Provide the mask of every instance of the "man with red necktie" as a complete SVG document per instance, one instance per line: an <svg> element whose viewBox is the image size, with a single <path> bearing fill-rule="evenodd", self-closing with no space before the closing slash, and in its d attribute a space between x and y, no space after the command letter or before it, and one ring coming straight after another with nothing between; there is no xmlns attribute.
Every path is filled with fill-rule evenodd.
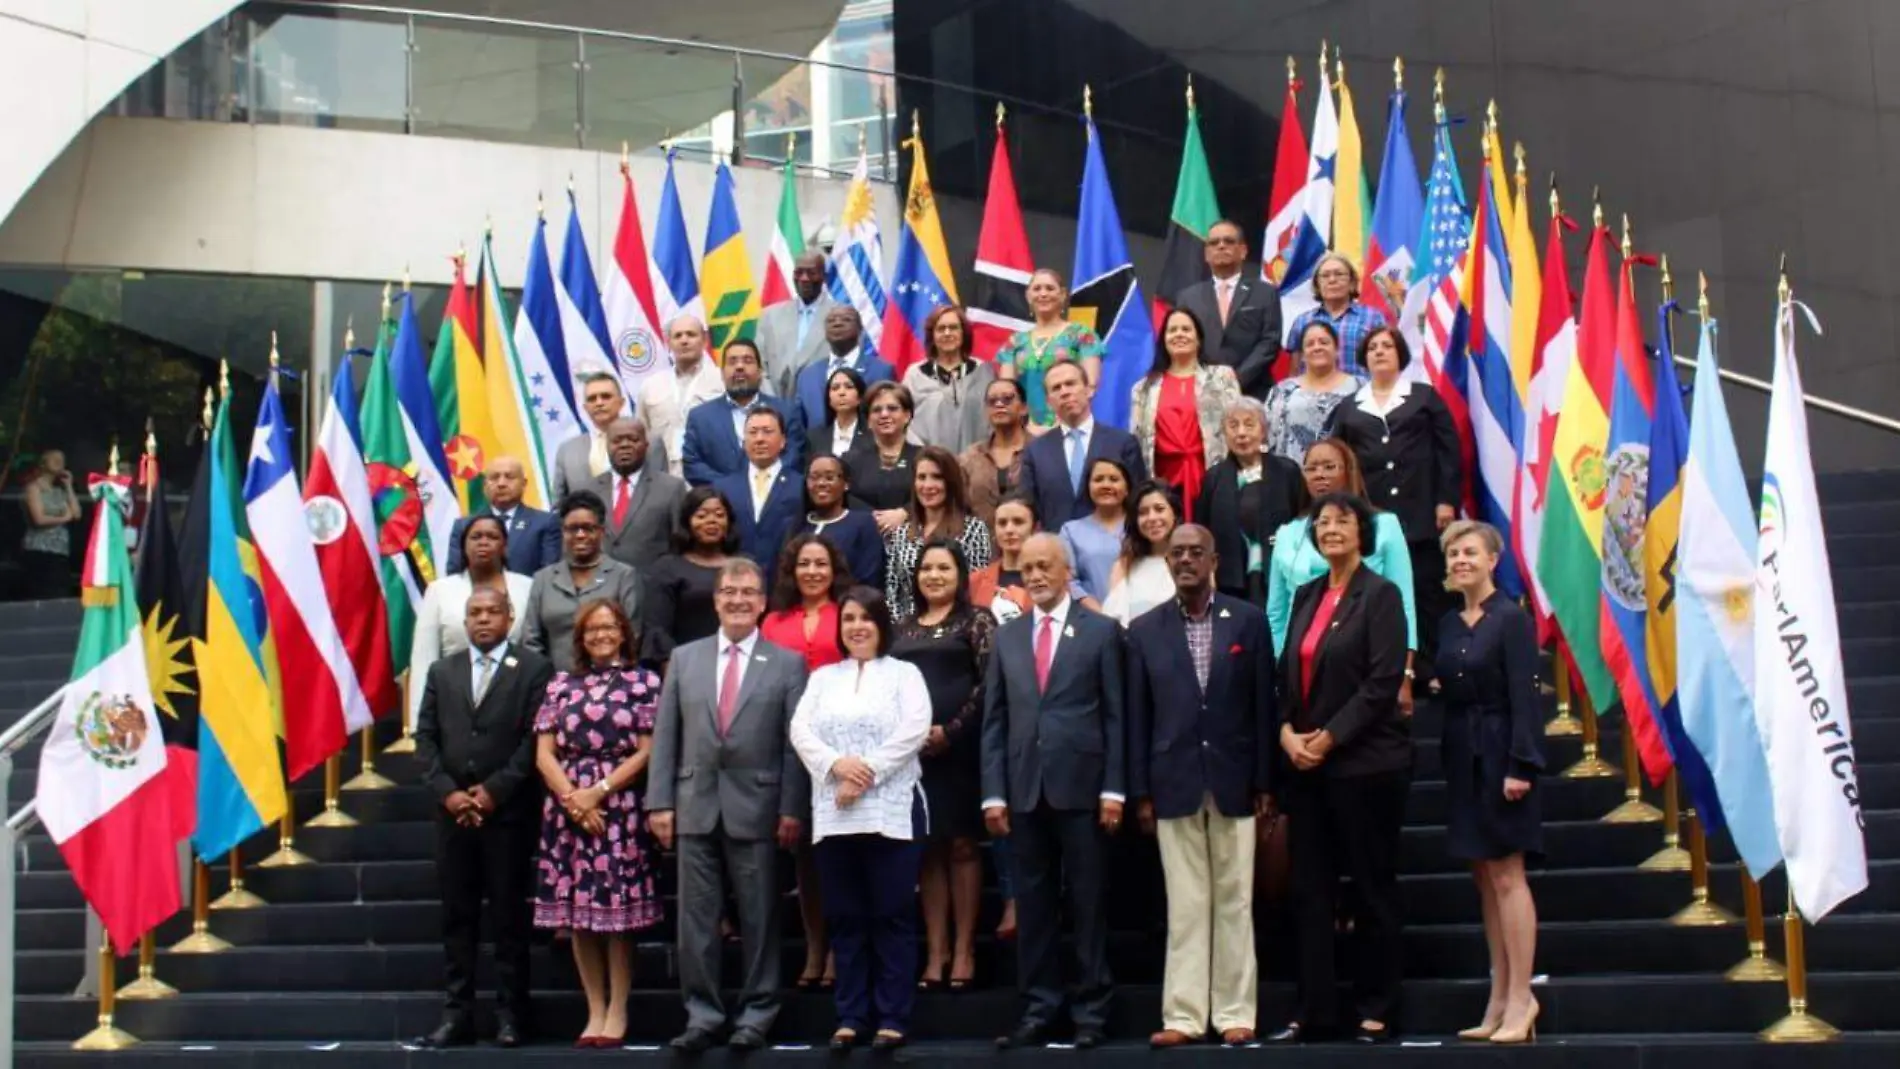
<svg viewBox="0 0 1900 1069"><path fill-rule="evenodd" d="M686 487L685 481L667 472L663 466L647 464L650 438L645 424L641 419L622 417L609 422L605 434L610 468L587 486L610 506L603 547L609 556L641 572L669 550L669 539Z"/></svg>

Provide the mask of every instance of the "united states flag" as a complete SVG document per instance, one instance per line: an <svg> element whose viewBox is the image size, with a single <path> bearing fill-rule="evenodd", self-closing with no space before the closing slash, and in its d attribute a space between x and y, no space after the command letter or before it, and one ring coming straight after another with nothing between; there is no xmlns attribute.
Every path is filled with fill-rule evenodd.
<svg viewBox="0 0 1900 1069"><path fill-rule="evenodd" d="M1411 365L1440 395L1450 411L1463 447L1466 473L1472 472L1475 461L1474 441L1467 397L1465 357L1468 320L1461 297L1470 226L1446 124L1441 123L1437 129L1433 163L1428 183L1423 230L1418 247L1424 251L1414 283L1424 283L1423 291L1427 294L1418 344L1423 357ZM1470 499L1471 477L1465 478L1465 513L1476 516L1475 502Z"/></svg>

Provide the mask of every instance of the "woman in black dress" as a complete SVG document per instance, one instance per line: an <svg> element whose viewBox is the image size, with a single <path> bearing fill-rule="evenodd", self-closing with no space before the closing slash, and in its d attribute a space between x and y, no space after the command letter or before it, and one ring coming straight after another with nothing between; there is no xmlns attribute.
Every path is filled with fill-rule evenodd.
<svg viewBox="0 0 1900 1069"><path fill-rule="evenodd" d="M1531 992L1536 931L1535 906L1525 877L1525 857L1542 855L1540 796L1534 785L1542 767L1541 724L1535 704L1536 641L1530 616L1495 588L1494 575L1503 547L1499 531L1486 523L1459 520L1445 529L1443 547L1451 588L1462 594L1463 606L1443 616L1435 674L1444 710L1442 753L1447 786L1449 852L1470 863L1480 896L1491 965L1491 992L1482 1024L1459 1033L1463 1039L1519 1044L1533 1038L1539 1007Z"/></svg>
<svg viewBox="0 0 1900 1069"><path fill-rule="evenodd" d="M1215 579L1219 591L1262 607L1266 605L1268 569L1274 537L1284 524L1305 514L1309 494L1299 464L1265 451L1269 417L1263 404L1248 396L1228 403L1222 424L1229 455L1207 471L1194 513L1214 534L1219 561Z"/></svg>
<svg viewBox="0 0 1900 1069"><path fill-rule="evenodd" d="M840 368L828 374L826 382L826 418L824 422L808 429L804 457L808 460L822 456L844 457L868 439L863 403L866 387L864 377L854 368Z"/></svg>
<svg viewBox="0 0 1900 1069"><path fill-rule="evenodd" d="M884 380L870 387L864 399L870 433L868 439L861 437L845 458L849 473L851 505L872 510L881 535L887 536L907 521L915 459L921 447L907 439L915 403L908 389L897 383Z"/></svg>
<svg viewBox="0 0 1900 1069"><path fill-rule="evenodd" d="M720 567L740 548L731 504L721 492L707 485L690 489L683 498L671 538L672 551L644 569L645 597L641 611L644 636L642 646L642 658L658 664L668 659L674 647L713 635L720 626L713 599Z"/></svg>
<svg viewBox="0 0 1900 1069"><path fill-rule="evenodd" d="M946 538L933 538L922 549L912 585L916 614L898 623L891 656L917 666L931 694L933 725L921 754L922 780L929 812L929 836L920 880L927 949L921 987L932 988L944 984L946 964L950 990L966 990L974 977L974 936L980 902L981 864L976 845L981 834L978 735L981 726L983 686L996 625L989 611L971 606L969 598L969 564L959 543Z"/></svg>

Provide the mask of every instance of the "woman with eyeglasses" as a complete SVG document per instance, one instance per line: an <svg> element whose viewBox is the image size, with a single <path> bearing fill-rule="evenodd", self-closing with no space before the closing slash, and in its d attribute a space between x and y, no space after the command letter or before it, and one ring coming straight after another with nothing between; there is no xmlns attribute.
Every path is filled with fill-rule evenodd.
<svg viewBox="0 0 1900 1069"><path fill-rule="evenodd" d="M850 478L849 469L842 457L835 455L813 456L807 466L805 480L807 515L800 532L826 536L843 555L856 581L879 586L884 583L885 549L883 538L869 509L849 507Z"/></svg>
<svg viewBox="0 0 1900 1069"><path fill-rule="evenodd" d="M585 489L571 492L556 505L562 532L563 559L540 570L533 578L526 604L516 610L524 618L523 645L550 658L558 672L574 671L573 621L582 602L603 599L615 601L629 619L639 619L642 601L640 576L630 567L605 554L602 547L607 508L599 496Z"/></svg>
<svg viewBox="0 0 1900 1069"><path fill-rule="evenodd" d="M1314 319L1295 335L1302 359L1301 373L1276 383L1269 392L1266 403L1269 419L1268 451L1298 463L1303 460L1307 448L1322 437L1336 408L1350 400L1359 388L1358 380L1340 368L1339 334L1329 322Z"/></svg>
<svg viewBox="0 0 1900 1069"><path fill-rule="evenodd" d="M985 392L996 375L989 364L971 359L972 337L964 310L958 305L940 305L931 311L924 326L931 357L912 366L904 375L903 385L910 390L917 406L910 437L923 444L941 446L956 455L987 435L989 426L984 404Z"/></svg>
<svg viewBox="0 0 1900 1069"><path fill-rule="evenodd" d="M856 368L842 367L830 372L826 382L826 420L808 430L804 456L807 460L820 456L844 457L869 437L864 416L864 401L867 388L864 378Z"/></svg>
<svg viewBox="0 0 1900 1069"><path fill-rule="evenodd" d="M871 435L846 455L852 505L871 510L881 536L888 536L907 519L914 465L920 446L907 437L916 407L910 391L896 382L884 381L872 385L864 398Z"/></svg>
<svg viewBox="0 0 1900 1069"><path fill-rule="evenodd" d="M429 666L439 659L459 653L470 645L465 626L466 603L473 590L485 588L505 592L515 613L508 641L520 641L526 620L525 612L533 587L533 578L505 570L507 539L505 524L491 512L471 517L462 527L460 547L464 570L440 576L429 585L417 613L409 664L411 680L426 679ZM411 726L420 710L424 687L409 687L408 714Z"/></svg>
<svg viewBox="0 0 1900 1069"><path fill-rule="evenodd" d="M963 471L972 509L986 524L992 523L999 502L1019 487L1024 452L1033 436L1033 430L1028 423L1027 395L1021 382L1011 379L997 379L986 387L983 397L988 429L988 436L972 444L959 455L958 462Z"/></svg>
<svg viewBox="0 0 1900 1069"><path fill-rule="evenodd" d="M1055 424L1054 414L1044 391L1043 375L1051 366L1065 359L1080 362L1090 383L1101 382L1103 347L1096 332L1067 318L1069 291L1061 274L1052 268L1038 267L1031 275L1026 288L1026 297L1035 318L1031 329L1017 332L995 357L998 377L1023 383L1032 425L1043 430Z"/></svg>
<svg viewBox="0 0 1900 1069"><path fill-rule="evenodd" d="M1358 358L1365 338L1376 328L1390 326L1384 314L1358 300L1361 290L1358 270L1349 258L1339 253L1329 251L1316 266L1312 288L1319 305L1297 317L1291 326L1288 336L1300 340L1311 323L1323 323L1333 331L1340 370L1362 382L1368 377L1368 370ZM1403 303L1403 289L1385 280L1380 284L1389 301L1398 298L1391 306L1398 309Z"/></svg>
<svg viewBox="0 0 1900 1069"><path fill-rule="evenodd" d="M719 626L715 594L721 567L740 550L731 502L711 485L690 488L682 499L671 537L672 552L656 560L646 571L647 610L643 621L645 632L643 655L654 662L665 662L677 646L713 635Z"/></svg>

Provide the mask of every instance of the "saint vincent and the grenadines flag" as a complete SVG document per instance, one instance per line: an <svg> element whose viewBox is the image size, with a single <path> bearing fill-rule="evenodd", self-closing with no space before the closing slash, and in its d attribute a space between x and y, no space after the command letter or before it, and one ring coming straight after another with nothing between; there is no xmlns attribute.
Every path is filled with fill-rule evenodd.
<svg viewBox="0 0 1900 1069"><path fill-rule="evenodd" d="M757 287L753 280L743 231L738 211L733 177L727 164L721 160L715 171L699 280L705 302L709 348L720 353L727 342L754 336L760 308Z"/></svg>
<svg viewBox="0 0 1900 1069"><path fill-rule="evenodd" d="M941 305L959 302L930 181L921 134L915 131L907 143L912 150L910 178L900 231L898 254L892 275L891 298L886 312L881 353L901 377L910 366L929 358L931 347L924 327L932 310Z"/></svg>

